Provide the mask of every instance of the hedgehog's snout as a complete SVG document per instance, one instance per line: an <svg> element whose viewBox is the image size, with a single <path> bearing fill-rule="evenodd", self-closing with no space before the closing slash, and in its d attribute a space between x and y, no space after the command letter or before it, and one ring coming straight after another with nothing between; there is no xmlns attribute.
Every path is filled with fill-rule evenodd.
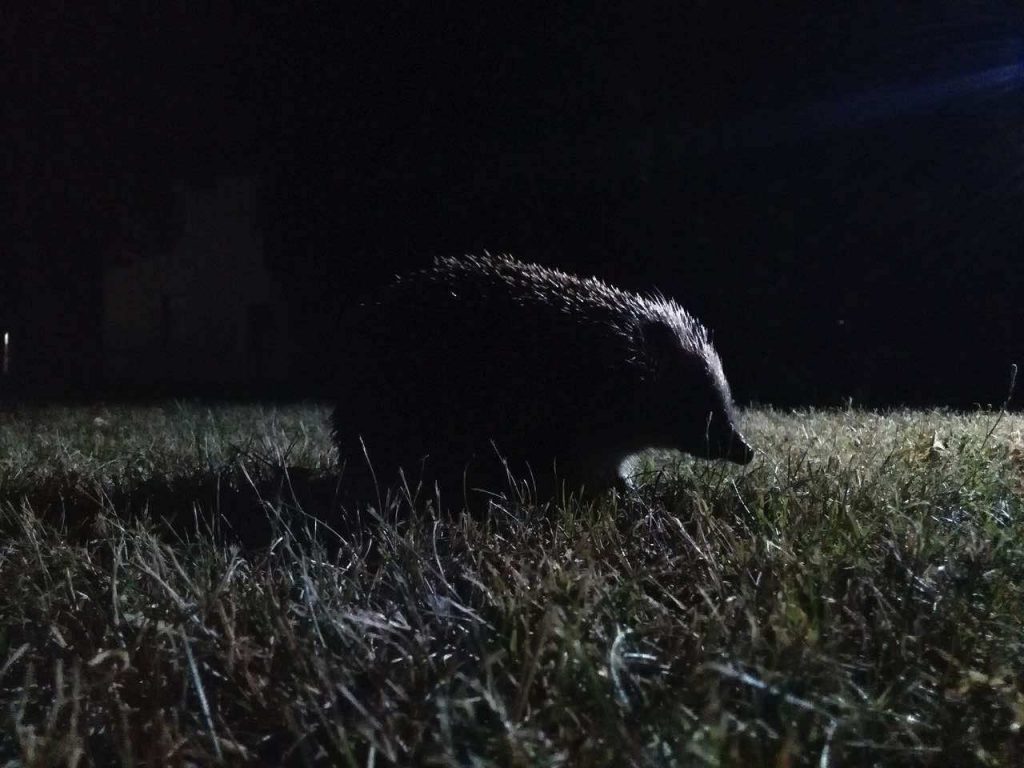
<svg viewBox="0 0 1024 768"><path fill-rule="evenodd" d="M732 436L728 444L725 458L735 463L743 465L749 464L753 460L754 452L743 436L738 431L734 431Z"/></svg>
<svg viewBox="0 0 1024 768"><path fill-rule="evenodd" d="M705 457L711 459L722 459L742 465L748 464L753 460L754 452L750 445L736 426L733 419L728 417L716 419L713 412L708 415L705 436Z"/></svg>

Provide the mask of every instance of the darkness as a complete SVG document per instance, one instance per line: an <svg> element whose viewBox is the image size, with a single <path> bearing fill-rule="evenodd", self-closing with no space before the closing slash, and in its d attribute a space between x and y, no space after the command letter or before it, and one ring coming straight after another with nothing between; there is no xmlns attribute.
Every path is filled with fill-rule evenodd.
<svg viewBox="0 0 1024 768"><path fill-rule="evenodd" d="M172 248L182 230L173 190L211 187L219 179L244 175L260 178L259 224L267 264L288 305L290 352L286 376L239 390L296 395L323 394L323 349L338 311L397 272L427 264L437 254L510 251L521 258L599 276L632 290L658 289L676 298L711 327L739 400L781 404L943 404L961 407L1004 400L1011 362L1024 362L1021 338L1024 218L1024 11L1008 2L935 0L925 3L818 3L804 9L665 3L487 7L445 3L303 4L199 11L169 3L106 17L72 4L3 10L3 190L0 234L0 325L12 332L12 373L1 386L21 394L102 395L119 390L105 366L103 266L126 249L145 254ZM163 393L198 385L229 392L197 364L172 385L153 374L142 390Z"/></svg>

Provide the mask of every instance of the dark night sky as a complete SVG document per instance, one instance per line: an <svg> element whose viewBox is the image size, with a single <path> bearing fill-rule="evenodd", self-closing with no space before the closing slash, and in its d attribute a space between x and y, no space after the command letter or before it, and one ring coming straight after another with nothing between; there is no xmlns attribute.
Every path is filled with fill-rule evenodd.
<svg viewBox="0 0 1024 768"><path fill-rule="evenodd" d="M569 11L554 4L490 6L433 3L297 4L292 8L198 11L169 3L107 17L69 3L59 10L23 4L0 17L4 60L2 247L1 322L31 324L39 354L32 374L87 382L99 356L97 283L102 256L119 241L125 211L148 211L158 223L172 183L257 171L265 180L268 259L295 299L296 346L315 359L314 329L326 327L334 307L435 254L489 249L599 275L633 289L656 287L678 298L714 329L739 397L781 402L907 402L963 404L1000 401L1010 362L1024 362L1020 331L1024 285L1024 10L1009 2L933 0L926 3L826 3L790 10L705 3L595 4Z"/></svg>

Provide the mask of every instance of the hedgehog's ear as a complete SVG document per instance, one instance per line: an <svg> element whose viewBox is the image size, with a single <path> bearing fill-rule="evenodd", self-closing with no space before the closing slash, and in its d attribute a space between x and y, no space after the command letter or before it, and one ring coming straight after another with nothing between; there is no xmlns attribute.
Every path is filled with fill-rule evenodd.
<svg viewBox="0 0 1024 768"><path fill-rule="evenodd" d="M678 361L680 354L680 343L676 331L665 322L654 320L643 323L640 328L640 333L649 368L656 375L661 371L672 361Z"/></svg>

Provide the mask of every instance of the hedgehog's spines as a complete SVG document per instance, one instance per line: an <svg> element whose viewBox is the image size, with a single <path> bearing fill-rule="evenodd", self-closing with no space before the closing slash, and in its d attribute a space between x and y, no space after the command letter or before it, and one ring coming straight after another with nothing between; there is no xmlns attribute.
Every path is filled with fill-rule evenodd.
<svg viewBox="0 0 1024 768"><path fill-rule="evenodd" d="M401 281L411 283L424 278L450 285L453 276L471 277L476 281L496 281L517 290L510 292L521 300L529 299L544 304L558 304L563 312L585 317L589 310L603 311L611 327L620 334L633 338L635 329L641 322L656 318L673 328L686 348L708 360L710 367L721 367L706 328L674 300L667 298L659 291L647 295L630 293L614 287L596 277L578 277L553 268L518 261L509 254L492 255L485 251L483 256L468 254L461 257L446 256L436 257L431 267L409 275ZM628 327L624 327L623 318L628 321Z"/></svg>

